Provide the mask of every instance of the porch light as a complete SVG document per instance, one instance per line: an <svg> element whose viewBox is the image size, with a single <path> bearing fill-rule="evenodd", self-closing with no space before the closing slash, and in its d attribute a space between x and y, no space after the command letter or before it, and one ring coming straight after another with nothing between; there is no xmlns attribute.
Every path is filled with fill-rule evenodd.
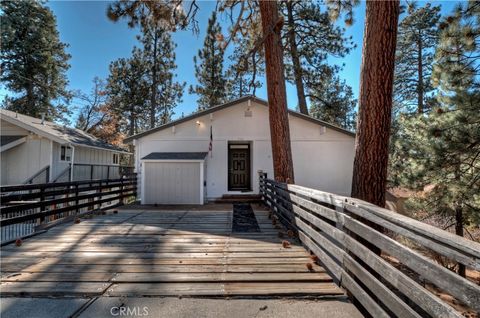
<svg viewBox="0 0 480 318"><path fill-rule="evenodd" d="M200 125L201 123L198 119L196 122L197 125Z"/></svg>

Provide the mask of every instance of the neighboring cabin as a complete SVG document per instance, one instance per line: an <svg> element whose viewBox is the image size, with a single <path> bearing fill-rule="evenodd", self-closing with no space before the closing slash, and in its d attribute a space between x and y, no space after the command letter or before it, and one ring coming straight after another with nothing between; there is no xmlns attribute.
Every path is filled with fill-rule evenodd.
<svg viewBox="0 0 480 318"><path fill-rule="evenodd" d="M108 177L115 178L120 176L120 169L121 156L131 155L122 149L104 142L95 137L80 130L64 126L51 122L2 109L0 110L1 146L0 160L1 164L1 185L32 183L57 182L73 180L104 179Z"/></svg>
<svg viewBox="0 0 480 318"><path fill-rule="evenodd" d="M273 178L273 169L267 101L248 96L191 115L125 139L125 143L132 143L135 147L135 166L138 178L142 204L199 204L227 195L259 193L259 172L263 171ZM355 137L354 133L302 114L289 110L290 131L296 184L342 195L350 195L353 165ZM210 139L212 148L210 153Z"/></svg>

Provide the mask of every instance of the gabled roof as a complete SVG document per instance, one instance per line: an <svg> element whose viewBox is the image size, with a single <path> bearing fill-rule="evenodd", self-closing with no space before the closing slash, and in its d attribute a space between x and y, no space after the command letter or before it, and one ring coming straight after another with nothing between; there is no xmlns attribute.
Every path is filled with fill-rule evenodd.
<svg viewBox="0 0 480 318"><path fill-rule="evenodd" d="M4 109L0 109L1 118L6 121L12 124L51 140L52 140L61 144L71 144L81 146L128 153L123 149L107 143L79 129L63 126L46 120L42 123L41 119L25 115Z"/></svg>
<svg viewBox="0 0 480 318"><path fill-rule="evenodd" d="M206 152L154 152L140 159L143 160L204 160L208 153Z"/></svg>
<svg viewBox="0 0 480 318"><path fill-rule="evenodd" d="M232 101L212 107L208 109L201 111L195 113L190 115L168 123L154 128L138 134L128 137L124 139L124 143L128 143L134 140L145 136L162 130L197 118L244 102L249 100L265 106L269 106L267 101L254 96L248 95ZM312 117L298 112L290 109L288 109L288 113L293 116L312 122L319 125L327 127L345 134L354 137L355 133L327 122Z"/></svg>

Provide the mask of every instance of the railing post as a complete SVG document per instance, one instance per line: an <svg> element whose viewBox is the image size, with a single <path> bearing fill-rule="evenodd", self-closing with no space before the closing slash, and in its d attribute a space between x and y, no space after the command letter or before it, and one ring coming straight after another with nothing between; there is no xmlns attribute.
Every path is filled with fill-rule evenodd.
<svg viewBox="0 0 480 318"><path fill-rule="evenodd" d="M277 194L276 189L274 184L273 183L271 188L272 200L272 209L273 215L277 216L276 215L278 212L277 203ZM276 214L275 212L276 210Z"/></svg>
<svg viewBox="0 0 480 318"><path fill-rule="evenodd" d="M75 194L76 198L75 202L76 206L76 214L80 213L79 212L79 198L78 200L79 192L79 187L78 183L76 184L75 185Z"/></svg>
<svg viewBox="0 0 480 318"><path fill-rule="evenodd" d="M88 210L91 211L93 211L94 207L94 197L90 198L88 198L88 201L92 204L88 206ZM90 190L89 188L90 191L92 187L92 184L95 184L91 182L90 181L89 186Z"/></svg>
<svg viewBox="0 0 480 318"><path fill-rule="evenodd" d="M110 175L110 165L108 165L107 168L107 181L109 179Z"/></svg>
<svg viewBox="0 0 480 318"><path fill-rule="evenodd" d="M122 205L126 204L125 203L124 199L126 199L123 196L123 191L124 187L123 182L123 178L121 179L120 194L120 198L119 203Z"/></svg>
<svg viewBox="0 0 480 318"><path fill-rule="evenodd" d="M43 203L40 208L40 211L43 212L46 210L45 203L44 205L45 199L45 188L42 187L40 190L40 201ZM46 223L45 222L45 217L43 214L40 218L40 224Z"/></svg>
<svg viewBox="0 0 480 318"><path fill-rule="evenodd" d="M261 198L261 199L264 203L265 199L265 184L267 176L267 173L262 171L259 171L259 187Z"/></svg>
<svg viewBox="0 0 480 318"><path fill-rule="evenodd" d="M97 200L100 200L98 201L102 200L102 194L101 196L102 190L102 182L100 179L99 184L98 194L99 193L100 193L98 197L97 195ZM102 203L98 203L98 210L100 210L101 206Z"/></svg>

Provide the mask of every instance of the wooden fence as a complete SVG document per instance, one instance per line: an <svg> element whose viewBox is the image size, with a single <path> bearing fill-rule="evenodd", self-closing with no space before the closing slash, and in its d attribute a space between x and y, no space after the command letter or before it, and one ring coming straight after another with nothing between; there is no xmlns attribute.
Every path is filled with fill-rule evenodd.
<svg viewBox="0 0 480 318"><path fill-rule="evenodd" d="M85 213L107 209L123 204L125 198L136 196L137 184L136 176L126 178L52 183L5 186L0 187L1 239L2 245L23 236L32 234L37 230L52 222L69 218L71 219Z"/></svg>
<svg viewBox="0 0 480 318"><path fill-rule="evenodd" d="M59 182L82 181L86 180L109 179L115 179L122 178L126 176L130 176L134 174L134 167L132 166L113 165L95 164L86 164L75 163L73 166L73 175L71 172L72 166L70 165L67 167L54 178L53 182ZM73 180L71 180L72 174L73 176Z"/></svg>
<svg viewBox="0 0 480 318"><path fill-rule="evenodd" d="M440 297L440 293L445 293L451 296L474 312L480 312L480 288L478 284L442 266L431 257L432 253L443 256L451 261L463 264L470 269L480 271L480 244L360 200L336 195L295 185L281 183L268 179L264 173L260 178L260 192L265 203L271 208L272 216L294 232L307 249L317 256L322 265L329 271L339 285L346 289L349 295L374 317L462 317L461 313Z"/></svg>

